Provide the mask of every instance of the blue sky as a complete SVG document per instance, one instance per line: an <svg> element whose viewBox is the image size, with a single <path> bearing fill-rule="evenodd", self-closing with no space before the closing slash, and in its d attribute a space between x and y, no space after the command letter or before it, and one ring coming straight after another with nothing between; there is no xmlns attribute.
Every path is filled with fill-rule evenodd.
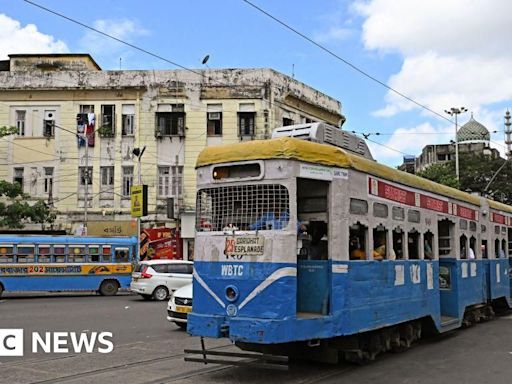
<svg viewBox="0 0 512 384"><path fill-rule="evenodd" d="M512 3L498 0L429 0L326 0L316 1L294 0L251 0L255 4L374 77L442 115L444 109L454 106L464 106L474 113L474 117L493 131L492 145L503 152L503 115L512 98L512 53L507 48L512 26L506 16L512 9ZM370 144L374 156L381 162L391 165L400 165L404 153L417 155L426 143L445 143L453 138L454 124L401 98L288 30L241 0L210 1L206 0L185 1L93 0L82 2L58 0L33 0L38 4L97 28L187 67L202 68L201 59L209 53L209 68L236 68L269 67L290 75L293 69L295 78L341 101L343 114L348 118L343 129L381 134L369 138L384 145ZM120 57L123 69L175 69L172 65L122 45L20 0L0 0L0 59L11 53L42 52L89 52L104 69L118 69ZM460 122L465 123L470 117L469 113L460 117Z"/></svg>

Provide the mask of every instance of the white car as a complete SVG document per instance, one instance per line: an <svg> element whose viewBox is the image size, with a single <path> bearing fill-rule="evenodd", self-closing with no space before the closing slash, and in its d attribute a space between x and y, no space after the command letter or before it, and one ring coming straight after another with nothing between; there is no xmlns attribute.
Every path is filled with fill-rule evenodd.
<svg viewBox="0 0 512 384"><path fill-rule="evenodd" d="M132 278L130 286L131 291L141 295L146 300L152 299L160 301L166 300L172 292L192 282L193 262L182 260L168 260L158 259L160 260L141 261L135 268L132 274Z"/></svg>
<svg viewBox="0 0 512 384"><path fill-rule="evenodd" d="M187 314L192 311L192 302L193 284L189 284L175 291L170 297L167 308L167 321L173 322L181 328L186 330L187 324Z"/></svg>

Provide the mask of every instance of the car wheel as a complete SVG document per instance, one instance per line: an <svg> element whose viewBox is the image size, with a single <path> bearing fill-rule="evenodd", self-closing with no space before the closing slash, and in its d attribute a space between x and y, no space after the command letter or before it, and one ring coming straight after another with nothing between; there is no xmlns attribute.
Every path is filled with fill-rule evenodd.
<svg viewBox="0 0 512 384"><path fill-rule="evenodd" d="M167 288L163 286L159 286L154 290L153 294L153 298L158 301L163 301L167 299L169 294L169 293Z"/></svg>
<svg viewBox="0 0 512 384"><path fill-rule="evenodd" d="M99 293L104 296L111 296L115 295L118 291L119 286L116 280L106 280L101 283L99 290Z"/></svg>
<svg viewBox="0 0 512 384"><path fill-rule="evenodd" d="M180 328L185 331L187 330L187 323L179 322L175 322L176 325Z"/></svg>
<svg viewBox="0 0 512 384"><path fill-rule="evenodd" d="M142 298L145 300L150 300L152 299L152 295L145 294L141 294Z"/></svg>

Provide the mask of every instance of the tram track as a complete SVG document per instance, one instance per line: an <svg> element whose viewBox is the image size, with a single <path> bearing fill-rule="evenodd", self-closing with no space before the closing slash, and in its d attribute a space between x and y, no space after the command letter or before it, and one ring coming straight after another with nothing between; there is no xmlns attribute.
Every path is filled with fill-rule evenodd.
<svg viewBox="0 0 512 384"><path fill-rule="evenodd" d="M124 370L128 368L136 367L142 365L149 365L168 360L172 360L183 359L185 355L184 353L179 353L177 354L163 356L126 363L97 369L54 378L30 382L30 384L38 384L63 383L74 380L85 378L89 378L101 374L114 372L118 370ZM181 374L170 376L170 380L176 376L178 380L182 378L179 376L194 376L195 371L203 375L207 371L213 371L228 368L226 367L219 368L211 368L193 371L188 371ZM232 344L228 344L210 348L213 349L220 349L232 347ZM166 378L156 380L155 382L162 382L168 379ZM34 363L38 363L42 361L40 360L32 362ZM51 360L59 360L59 358Z"/></svg>

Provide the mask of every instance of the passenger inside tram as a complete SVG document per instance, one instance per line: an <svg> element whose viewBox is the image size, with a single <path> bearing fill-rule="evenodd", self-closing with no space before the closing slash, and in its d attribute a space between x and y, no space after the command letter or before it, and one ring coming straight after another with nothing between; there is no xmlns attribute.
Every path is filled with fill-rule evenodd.
<svg viewBox="0 0 512 384"><path fill-rule="evenodd" d="M380 230L380 228L376 228L375 230L374 228L374 242L373 259L379 261L386 259L386 231L384 230Z"/></svg>
<svg viewBox="0 0 512 384"><path fill-rule="evenodd" d="M367 260L366 249L366 239L367 227L358 222L358 223L351 225L349 229L349 260Z"/></svg>

